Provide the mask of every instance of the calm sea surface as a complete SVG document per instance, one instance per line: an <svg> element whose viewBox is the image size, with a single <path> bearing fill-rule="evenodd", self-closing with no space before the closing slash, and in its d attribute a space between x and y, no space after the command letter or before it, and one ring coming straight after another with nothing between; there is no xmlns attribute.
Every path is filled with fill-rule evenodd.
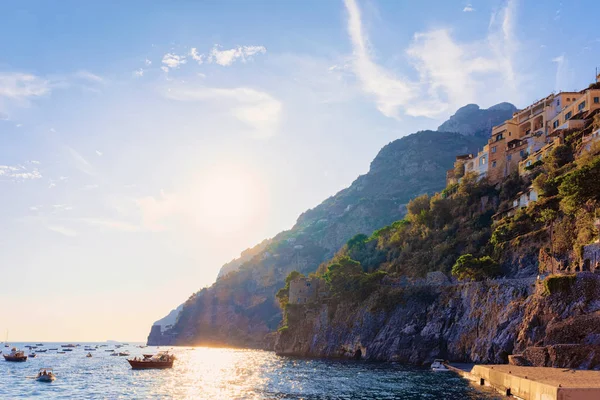
<svg viewBox="0 0 600 400"><path fill-rule="evenodd" d="M494 393L480 391L453 373L434 373L427 370L398 365L343 361L310 360L280 357L270 352L247 350L201 348L176 348L172 350L178 357L172 370L132 371L125 357L110 356L106 349L114 349L114 345L99 348L87 359L83 344L69 353L61 354L50 350L24 363L13 363L0 360L0 399L30 398L47 399L302 399L499 399ZM52 367L58 379L52 383L42 383L31 379L41 367ZM127 350L134 356L158 351L156 347L141 349L131 344L120 349ZM60 343L46 343L42 348L60 348ZM21 349L27 343L13 343ZM2 347L4 354L10 349Z"/></svg>

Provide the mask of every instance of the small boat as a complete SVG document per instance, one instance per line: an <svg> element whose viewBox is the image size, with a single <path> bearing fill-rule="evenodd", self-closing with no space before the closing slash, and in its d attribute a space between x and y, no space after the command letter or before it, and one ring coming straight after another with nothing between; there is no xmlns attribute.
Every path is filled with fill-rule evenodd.
<svg viewBox="0 0 600 400"><path fill-rule="evenodd" d="M53 351L57 351L59 349L57 348L51 348L47 350Z"/></svg>
<svg viewBox="0 0 600 400"><path fill-rule="evenodd" d="M51 368L41 368L38 373L35 379L40 382L51 382L55 380L56 378Z"/></svg>
<svg viewBox="0 0 600 400"><path fill-rule="evenodd" d="M70 352L74 350L71 348L64 348L63 351L66 352Z"/></svg>
<svg viewBox="0 0 600 400"><path fill-rule="evenodd" d="M37 352L43 352L41 353L47 352L47 349L37 349Z"/></svg>
<svg viewBox="0 0 600 400"><path fill-rule="evenodd" d="M61 345L62 348L73 348L78 346L74 344L67 344L65 345Z"/></svg>
<svg viewBox="0 0 600 400"><path fill-rule="evenodd" d="M36 358L37 356L38 355L34 352L32 353L31 353L27 356L30 358Z"/></svg>
<svg viewBox="0 0 600 400"><path fill-rule="evenodd" d="M133 370L150 369L165 369L172 368L175 358L175 356L166 352L160 352L154 355L144 355L143 359L136 358L127 360L131 366Z"/></svg>
<svg viewBox="0 0 600 400"><path fill-rule="evenodd" d="M44 346L44 344L42 343L37 343L36 346Z"/></svg>
<svg viewBox="0 0 600 400"><path fill-rule="evenodd" d="M88 358L89 358L93 357L91 353L89 351L86 356Z"/></svg>
<svg viewBox="0 0 600 400"><path fill-rule="evenodd" d="M118 352L114 352L109 355L111 356L119 356L119 353Z"/></svg>
<svg viewBox="0 0 600 400"><path fill-rule="evenodd" d="M121 356L130 356L130 353L127 351L123 352L119 352L118 355Z"/></svg>
<svg viewBox="0 0 600 400"><path fill-rule="evenodd" d="M104 351L106 352L113 352L113 350L108 349L106 350Z"/></svg>
<svg viewBox="0 0 600 400"><path fill-rule="evenodd" d="M65 354L65 352L63 351L57 351L57 354Z"/></svg>
<svg viewBox="0 0 600 400"><path fill-rule="evenodd" d="M446 361L441 359L435 359L433 363L431 365L431 370L435 372L441 372L450 371L445 364L446 364Z"/></svg>
<svg viewBox="0 0 600 400"><path fill-rule="evenodd" d="M16 348L12 348L10 353L8 354L3 354L3 358L4 357L6 361L15 362L23 362L27 360L27 356L23 351L19 350Z"/></svg>

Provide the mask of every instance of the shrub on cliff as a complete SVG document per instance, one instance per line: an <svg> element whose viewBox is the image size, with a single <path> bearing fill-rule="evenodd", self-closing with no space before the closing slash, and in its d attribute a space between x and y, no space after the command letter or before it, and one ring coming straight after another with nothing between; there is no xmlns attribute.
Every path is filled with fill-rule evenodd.
<svg viewBox="0 0 600 400"><path fill-rule="evenodd" d="M456 277L460 280L471 280L478 281L499 276L501 272L499 264L492 259L491 257L487 256L476 258L471 254L465 254L460 256L452 268L452 275Z"/></svg>
<svg viewBox="0 0 600 400"><path fill-rule="evenodd" d="M600 200L600 157L596 157L588 164L565 175L560 184L559 189L559 193L562 198L561 203L561 209L568 213L574 214L587 200Z"/></svg>

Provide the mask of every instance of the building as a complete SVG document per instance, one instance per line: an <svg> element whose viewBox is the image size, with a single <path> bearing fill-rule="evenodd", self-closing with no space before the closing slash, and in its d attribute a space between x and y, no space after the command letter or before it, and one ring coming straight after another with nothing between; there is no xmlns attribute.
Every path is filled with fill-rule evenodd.
<svg viewBox="0 0 600 400"><path fill-rule="evenodd" d="M466 166L464 165L474 158L474 154L467 154L463 155L457 155L452 169L446 171L446 186L458 183L466 171Z"/></svg>
<svg viewBox="0 0 600 400"><path fill-rule="evenodd" d="M584 126L586 120L590 118L590 115L600 109L600 82L598 82L587 89L583 90L572 97L572 101L571 101L550 121L551 131L552 132L559 130L565 130L569 129L580 128ZM598 78L600 81L600 74Z"/></svg>
<svg viewBox="0 0 600 400"><path fill-rule="evenodd" d="M529 174L530 170L529 168L535 163L541 160L549 155L553 151L555 147L563 143L564 141L561 135L556 135L552 141L542 147L538 150L528 155L526 158L519 162L518 171L519 169L519 175L522 176Z"/></svg>
<svg viewBox="0 0 600 400"><path fill-rule="evenodd" d="M589 135L582 137L582 141L577 157L579 157L585 152L590 152L592 149L595 143L599 143L600 141L600 128Z"/></svg>
<svg viewBox="0 0 600 400"><path fill-rule="evenodd" d="M311 303L322 297L326 296L327 290L325 282L319 278L314 278L298 277L290 282L288 301L291 304L304 304Z"/></svg>
<svg viewBox="0 0 600 400"><path fill-rule="evenodd" d="M511 207L508 209L498 213L492 216L492 219L497 222L506 217L510 217L516 214L516 212L522 208L526 208L532 203L538 200L538 194L536 190L531 185L528 189L522 192L518 193L514 199L513 199Z"/></svg>

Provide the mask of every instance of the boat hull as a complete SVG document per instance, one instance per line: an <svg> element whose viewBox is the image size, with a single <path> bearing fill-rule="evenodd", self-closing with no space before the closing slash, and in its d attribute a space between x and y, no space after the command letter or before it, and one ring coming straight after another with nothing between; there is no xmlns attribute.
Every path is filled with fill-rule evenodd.
<svg viewBox="0 0 600 400"><path fill-rule="evenodd" d="M17 356L3 355L5 360L5 361L14 362L24 362L26 361L28 357L26 356Z"/></svg>
<svg viewBox="0 0 600 400"><path fill-rule="evenodd" d="M134 370L151 369L168 369L173 367L173 361L142 361L128 360L129 363Z"/></svg>
<svg viewBox="0 0 600 400"><path fill-rule="evenodd" d="M40 382L46 382L48 383L54 381L56 378L53 376L41 376L36 378L36 380Z"/></svg>

